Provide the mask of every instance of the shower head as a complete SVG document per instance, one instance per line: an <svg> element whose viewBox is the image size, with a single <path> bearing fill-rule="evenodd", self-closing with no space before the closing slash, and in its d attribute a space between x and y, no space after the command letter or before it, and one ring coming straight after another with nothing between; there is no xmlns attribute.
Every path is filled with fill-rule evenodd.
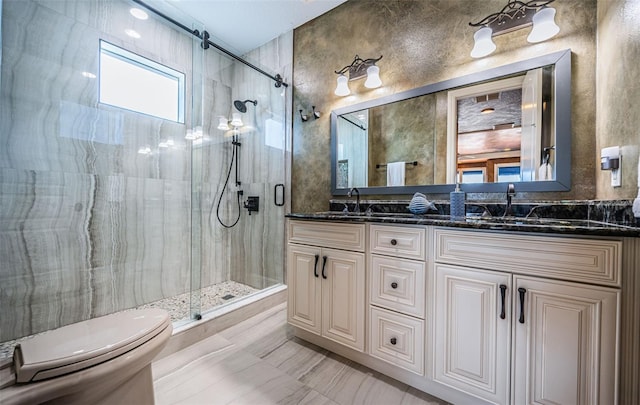
<svg viewBox="0 0 640 405"><path fill-rule="evenodd" d="M235 108L239 111L239 112L244 113L247 111L246 103L248 102L253 103L254 106L258 105L257 104L257 100L247 100L241 101L239 100L235 100L234 103Z"/></svg>

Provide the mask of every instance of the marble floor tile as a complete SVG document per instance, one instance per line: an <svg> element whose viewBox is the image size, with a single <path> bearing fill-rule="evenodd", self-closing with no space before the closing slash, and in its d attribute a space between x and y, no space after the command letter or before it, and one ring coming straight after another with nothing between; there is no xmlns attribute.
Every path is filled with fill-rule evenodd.
<svg viewBox="0 0 640 405"><path fill-rule="evenodd" d="M217 334L153 363L155 395L157 404L236 404L259 405L279 404L346 405L362 404L371 405L443 405L447 403L400 382L293 336L291 328L286 322L286 304L281 304Z"/></svg>

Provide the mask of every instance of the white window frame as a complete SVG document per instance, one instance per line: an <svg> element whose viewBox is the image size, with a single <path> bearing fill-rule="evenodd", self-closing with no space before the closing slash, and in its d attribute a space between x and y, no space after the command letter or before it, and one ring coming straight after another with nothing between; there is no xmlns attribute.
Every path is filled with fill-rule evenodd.
<svg viewBox="0 0 640 405"><path fill-rule="evenodd" d="M467 168L460 168L458 171L458 182L461 184L470 184L474 183L476 184L485 183L486 181L486 168L482 167L471 167ZM464 174L467 172L481 172L482 174L482 181L480 182L465 183L463 180Z"/></svg>
<svg viewBox="0 0 640 405"><path fill-rule="evenodd" d="M177 81L177 92L176 97L177 119L170 118L156 115L148 112L132 109L127 106L114 104L103 101L101 88L103 82L99 80L99 103L163 119L180 123L184 123L185 107L185 74L176 70L139 55L138 55L100 39L100 60L103 54L115 58L119 59L132 65L149 71L157 75L160 75ZM102 62L99 67L102 69Z"/></svg>
<svg viewBox="0 0 640 405"><path fill-rule="evenodd" d="M500 183L507 182L517 182L522 181L521 164L520 162L515 162L511 163L498 163L494 164L494 182L498 183L499 181ZM499 174L500 168L517 168L519 173L519 179L517 180L501 180Z"/></svg>

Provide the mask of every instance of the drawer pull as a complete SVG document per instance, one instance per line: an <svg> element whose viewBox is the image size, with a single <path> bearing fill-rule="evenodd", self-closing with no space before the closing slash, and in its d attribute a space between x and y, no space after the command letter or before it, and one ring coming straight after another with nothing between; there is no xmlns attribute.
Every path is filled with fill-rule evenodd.
<svg viewBox="0 0 640 405"><path fill-rule="evenodd" d="M500 288L501 302L501 310L500 317L501 319L505 319L506 316L505 311L505 297L507 286L503 284L502 284L498 287Z"/></svg>
<svg viewBox="0 0 640 405"><path fill-rule="evenodd" d="M323 279L327 279L327 277L325 273L325 269L327 260L327 256L323 256L322 273L322 275Z"/></svg>
<svg viewBox="0 0 640 405"><path fill-rule="evenodd" d="M398 285L396 282L392 282L391 285L392 288L395 289L399 286Z"/></svg>
<svg viewBox="0 0 640 405"><path fill-rule="evenodd" d="M395 239L391 239L390 243L392 244L390 245L396 246L397 244L397 240Z"/></svg>
<svg viewBox="0 0 640 405"><path fill-rule="evenodd" d="M518 289L520 300L520 312L519 323L523 324L525 323L524 314L524 301L526 290L525 288L520 287Z"/></svg>
<svg viewBox="0 0 640 405"><path fill-rule="evenodd" d="M394 337L390 339L390 343L393 345L396 345L397 341L398 340Z"/></svg>
<svg viewBox="0 0 640 405"><path fill-rule="evenodd" d="M317 279L319 276L317 272L317 267L319 259L319 255L317 253L315 256L314 273L314 275Z"/></svg>

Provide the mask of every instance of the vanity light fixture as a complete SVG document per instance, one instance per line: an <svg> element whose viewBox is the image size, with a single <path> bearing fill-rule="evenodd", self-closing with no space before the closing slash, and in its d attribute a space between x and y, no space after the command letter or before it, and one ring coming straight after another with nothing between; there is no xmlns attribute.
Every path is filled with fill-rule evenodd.
<svg viewBox="0 0 640 405"><path fill-rule="evenodd" d="M230 121L225 117L220 117L219 119L219 123L217 127L218 130L227 131L231 129L232 126L234 130L235 129L244 125L241 119L240 113L234 113L233 112L231 121Z"/></svg>
<svg viewBox="0 0 640 405"><path fill-rule="evenodd" d="M366 88L376 88L381 86L382 82L379 75L379 67L375 65L383 56L382 55L376 59L363 59L356 55L352 63L335 72L339 76L337 79L337 86L334 93L339 96L346 96L350 94L350 90L348 86L348 81L354 80L367 76L367 79L364 84ZM348 72L349 77L347 78L344 74Z"/></svg>
<svg viewBox="0 0 640 405"><path fill-rule="evenodd" d="M203 138L204 134L201 126L198 126L193 129L189 129L186 131L185 138L186 140L190 140L194 141Z"/></svg>
<svg viewBox="0 0 640 405"><path fill-rule="evenodd" d="M481 114L490 114L495 112L495 108L491 107L487 107L481 110Z"/></svg>
<svg viewBox="0 0 640 405"><path fill-rule="evenodd" d="M315 106L312 106L312 115L314 119L316 119L320 118L321 114L321 112L315 110ZM299 111L302 122L304 122L308 121L309 117L309 115L305 114L303 114L303 110L301 108Z"/></svg>
<svg viewBox="0 0 640 405"><path fill-rule="evenodd" d="M234 128L237 128L243 126L243 122L242 122L240 113L232 113L232 119L230 123Z"/></svg>
<svg viewBox="0 0 640 405"><path fill-rule="evenodd" d="M226 131L230 129L228 119L225 117L220 117L219 119L219 123L217 127L218 130Z"/></svg>
<svg viewBox="0 0 640 405"><path fill-rule="evenodd" d="M475 23L468 23L471 27L481 27L474 35L474 46L471 52L472 58L480 58L488 55L495 51L497 45L491 40L493 36L500 35L533 25L531 32L526 40L531 43L541 42L551 38L557 34L560 29L555 23L554 19L556 10L546 6L556 0L532 0L526 3L518 0L508 0L507 4L498 12L489 15Z"/></svg>

